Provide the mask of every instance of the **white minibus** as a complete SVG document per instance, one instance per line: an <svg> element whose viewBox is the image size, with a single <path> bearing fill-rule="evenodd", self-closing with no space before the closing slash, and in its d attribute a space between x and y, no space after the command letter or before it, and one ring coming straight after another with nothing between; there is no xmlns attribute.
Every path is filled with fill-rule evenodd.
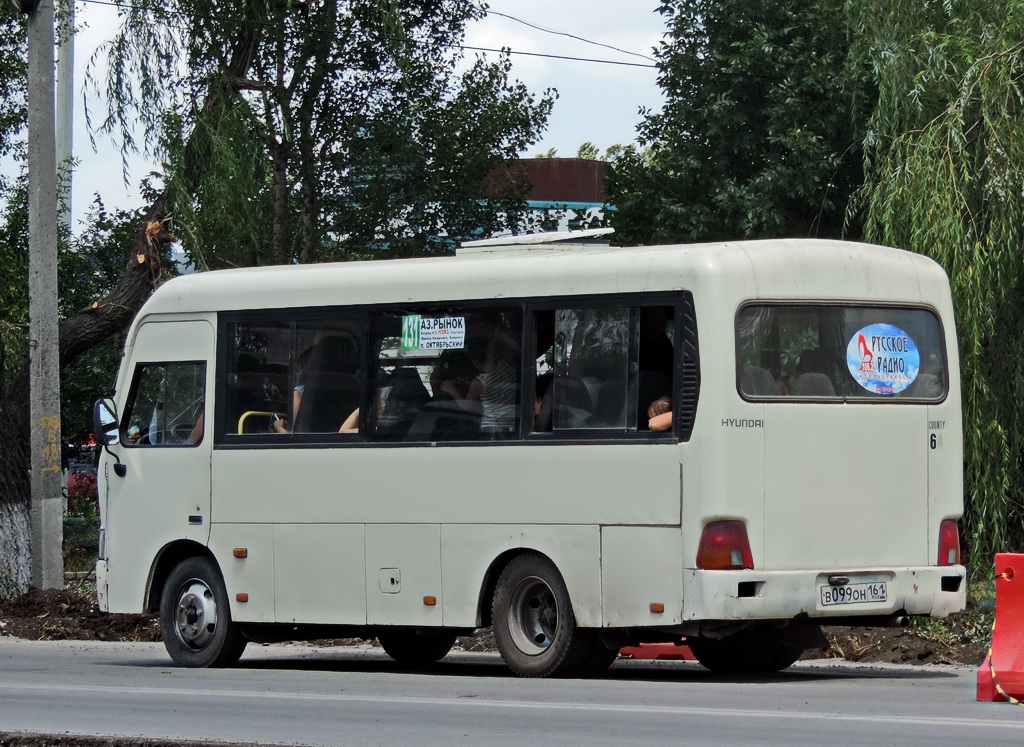
<svg viewBox="0 0 1024 747"><path fill-rule="evenodd" d="M178 277L156 289L128 331L115 397L97 402L96 417L106 449L100 463L101 540L96 576L100 609L112 612L158 611L165 646L176 663L194 667L232 665L249 641L373 637L398 662L431 662L446 656L458 636L491 626L504 662L521 677L580 676L602 672L627 643L685 641L703 665L720 672L776 671L823 642L822 625L901 625L912 616L942 617L964 608L966 586L957 531L963 500L961 403L955 327L948 278L930 258L890 248L822 240L773 240L635 248L481 247L451 257L225 270Z"/></svg>

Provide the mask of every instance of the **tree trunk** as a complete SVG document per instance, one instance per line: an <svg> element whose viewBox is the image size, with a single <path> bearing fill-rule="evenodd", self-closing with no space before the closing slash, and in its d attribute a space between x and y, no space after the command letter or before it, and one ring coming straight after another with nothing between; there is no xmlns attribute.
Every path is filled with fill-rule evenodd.
<svg viewBox="0 0 1024 747"><path fill-rule="evenodd" d="M287 143L277 143L270 150L271 161L273 165L273 196L272 249L276 264L285 264L290 261L289 250L290 242L288 238L289 207L288 162Z"/></svg>
<svg viewBox="0 0 1024 747"><path fill-rule="evenodd" d="M26 437L21 437L27 422L19 424L15 415L16 409L6 405L8 400L0 397L0 429L5 435L0 442L0 599L15 595L26 588L29 577L29 547L30 537L29 514L29 477L28 473L29 457ZM2 371L3 345L0 341L0 371ZM24 404L27 412L27 400Z"/></svg>
<svg viewBox="0 0 1024 747"><path fill-rule="evenodd" d="M0 567L0 599L18 595L26 589L29 576L29 545L30 531L28 502L0 502L0 557L3 561Z"/></svg>

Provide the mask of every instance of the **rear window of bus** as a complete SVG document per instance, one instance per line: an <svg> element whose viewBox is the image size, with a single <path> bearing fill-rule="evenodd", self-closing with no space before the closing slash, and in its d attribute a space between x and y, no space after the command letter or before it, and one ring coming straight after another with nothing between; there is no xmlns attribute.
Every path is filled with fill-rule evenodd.
<svg viewBox="0 0 1024 747"><path fill-rule="evenodd" d="M748 304L737 314L738 386L741 396L753 400L792 400L932 402L944 400L949 386L942 328L934 311L924 308L810 304Z"/></svg>

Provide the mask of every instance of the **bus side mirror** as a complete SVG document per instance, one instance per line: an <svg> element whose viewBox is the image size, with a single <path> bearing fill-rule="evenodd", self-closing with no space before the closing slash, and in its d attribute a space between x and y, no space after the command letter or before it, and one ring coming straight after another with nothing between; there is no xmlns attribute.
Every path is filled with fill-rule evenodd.
<svg viewBox="0 0 1024 747"><path fill-rule="evenodd" d="M114 472L119 477L124 477L126 473L126 465L121 463L117 455L110 451L109 446L118 443L118 420L116 412L116 407L110 398L102 398L95 403L93 412L94 430L97 441L102 445L104 450L115 459Z"/></svg>
<svg viewBox="0 0 1024 747"><path fill-rule="evenodd" d="M115 405L111 399L104 398L97 401L94 406L93 417L94 431L97 441L105 446L118 443L118 425Z"/></svg>

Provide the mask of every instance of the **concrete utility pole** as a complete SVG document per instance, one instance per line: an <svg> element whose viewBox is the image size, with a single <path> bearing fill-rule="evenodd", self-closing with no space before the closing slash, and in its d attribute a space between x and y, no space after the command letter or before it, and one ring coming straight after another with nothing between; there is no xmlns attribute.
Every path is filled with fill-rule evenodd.
<svg viewBox="0 0 1024 747"><path fill-rule="evenodd" d="M28 161L29 191L30 403L31 459L31 583L40 588L63 588L62 538L62 505L57 282L56 262L57 254L57 204L54 108L54 0L21 0L28 15Z"/></svg>
<svg viewBox="0 0 1024 747"><path fill-rule="evenodd" d="M61 32L58 47L56 90L56 159L61 168L62 186L66 191L66 198L59 216L59 222L67 227L69 237L72 227L72 172L69 160L73 154L74 68L75 41L74 26L75 21L74 0L62 0L62 17L64 21L60 28Z"/></svg>

